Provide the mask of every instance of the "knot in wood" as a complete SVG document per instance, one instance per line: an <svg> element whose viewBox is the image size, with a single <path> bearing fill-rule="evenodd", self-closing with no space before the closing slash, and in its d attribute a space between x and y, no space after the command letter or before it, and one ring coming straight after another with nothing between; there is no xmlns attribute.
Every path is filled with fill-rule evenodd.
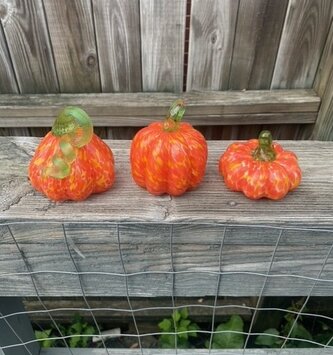
<svg viewBox="0 0 333 355"><path fill-rule="evenodd" d="M211 43L214 44L216 43L217 39L217 34L215 33L214 32L211 36Z"/></svg>
<svg viewBox="0 0 333 355"><path fill-rule="evenodd" d="M87 61L87 66L90 68L94 68L96 64L96 56L94 54L90 54L89 56L88 54Z"/></svg>
<svg viewBox="0 0 333 355"><path fill-rule="evenodd" d="M0 18L3 19L5 18L8 12L8 9L6 5L4 4L0 4Z"/></svg>

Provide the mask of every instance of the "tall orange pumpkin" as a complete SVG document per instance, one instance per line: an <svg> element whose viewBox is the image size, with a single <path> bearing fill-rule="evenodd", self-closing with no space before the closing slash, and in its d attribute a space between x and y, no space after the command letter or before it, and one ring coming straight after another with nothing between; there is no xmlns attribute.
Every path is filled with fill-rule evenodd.
<svg viewBox="0 0 333 355"><path fill-rule="evenodd" d="M111 150L100 138L93 133L93 127L90 119L86 112L77 107L66 107L58 116L51 130L42 140L37 148L33 157L29 165L29 176L31 183L35 189L44 194L49 198L56 201L73 200L85 200L90 194L106 191L111 187L115 179L114 164L114 158Z"/></svg>
<svg viewBox="0 0 333 355"><path fill-rule="evenodd" d="M181 121L185 111L183 100L178 100L171 106L169 114L164 121L152 123L138 132L132 141L130 153L131 171L134 181L140 186L147 189L150 193L156 195L167 194L175 196L185 193L187 190L192 189L199 185L203 178L205 171L207 159L207 144L203 135L189 124Z"/></svg>

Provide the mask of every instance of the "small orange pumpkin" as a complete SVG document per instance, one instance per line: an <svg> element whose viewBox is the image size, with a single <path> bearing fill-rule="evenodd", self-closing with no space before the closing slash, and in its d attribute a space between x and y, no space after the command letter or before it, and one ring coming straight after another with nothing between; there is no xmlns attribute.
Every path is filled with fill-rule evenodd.
<svg viewBox="0 0 333 355"><path fill-rule="evenodd" d="M85 200L90 194L106 191L111 187L115 179L114 164L114 158L111 150L98 136L93 133L93 127L90 119L86 112L77 107L66 107L59 115L54 124L51 131L44 137L37 148L33 157L29 165L29 176L31 183L35 189L44 194L49 198L56 201L73 200Z"/></svg>
<svg viewBox="0 0 333 355"><path fill-rule="evenodd" d="M272 143L272 134L268 131L262 131L259 136L259 139L254 139L244 142L234 143L229 146L224 154L220 157L219 164L219 172L223 176L226 186L234 191L242 191L249 199L259 199L264 197L275 200L281 199L290 191L294 190L300 183L302 174L297 160L297 156L292 152L286 151L277 143Z"/></svg>
<svg viewBox="0 0 333 355"><path fill-rule="evenodd" d="M199 185L204 176L207 159L207 144L203 135L188 123L180 122L185 111L183 100L178 100L170 107L170 113L163 122L154 122L139 131L135 136L131 144L130 157L132 177L138 185L147 189L151 194L160 195L165 193L175 196L181 195L190 189L192 189Z"/></svg>

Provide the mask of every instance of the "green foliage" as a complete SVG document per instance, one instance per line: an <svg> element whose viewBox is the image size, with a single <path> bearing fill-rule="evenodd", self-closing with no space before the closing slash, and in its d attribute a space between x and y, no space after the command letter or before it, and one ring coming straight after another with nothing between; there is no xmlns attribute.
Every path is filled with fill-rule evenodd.
<svg viewBox="0 0 333 355"><path fill-rule="evenodd" d="M187 308L183 308L181 311L175 310L170 318L166 318L161 321L158 326L163 333L177 333L175 334L162 334L159 338L159 346L162 348L175 348L177 344L177 348L190 348L191 344L189 338L192 337L197 337L197 331L199 327L196 323L192 322L189 318L189 314Z"/></svg>
<svg viewBox="0 0 333 355"><path fill-rule="evenodd" d="M96 330L94 326L90 325L86 322L79 316L77 314L74 318L73 322L70 326L66 327L62 326L60 329L64 336L70 336L68 341L69 347L74 348L87 348L92 338L85 335L95 334Z"/></svg>
<svg viewBox="0 0 333 355"><path fill-rule="evenodd" d="M36 339L40 342L40 346L43 348L49 348L54 346L55 342L55 340L48 338L52 338L51 333L52 333L52 329L47 329L42 331L36 330L34 331Z"/></svg>
<svg viewBox="0 0 333 355"><path fill-rule="evenodd" d="M86 322L85 323L80 316L76 315L73 320L71 324L67 326L61 325L59 328L63 336L69 336L68 343L69 347L74 348L87 348L91 342L91 338L86 335L96 334L96 330L94 326L90 325ZM50 328L42 331L35 330L35 335L36 339L40 341L41 347L46 348L57 346L63 346L63 341L49 339L49 338L58 337L61 335L53 328Z"/></svg>
<svg viewBox="0 0 333 355"><path fill-rule="evenodd" d="M287 313L283 318L278 330L275 328L271 328L264 331L265 334L258 336L255 341L256 345L267 348L280 348L284 341L285 340L277 336L286 337L290 334L289 338L301 339L299 340L289 340L286 344L286 348L299 348L316 347L316 345L302 340L313 340L320 343L325 344L329 341L333 334L333 329L329 328L325 323L320 322L321 326L321 331L313 336L303 323L302 315L301 315L295 323L296 315L295 313ZM299 312L303 303L302 299L289 306L288 310Z"/></svg>
<svg viewBox="0 0 333 355"><path fill-rule="evenodd" d="M244 347L244 334L240 334L237 332L243 332L244 324L242 318L238 315L232 315L229 321L226 322L219 325L215 330L216 333L213 336L212 345L212 349L238 349ZM208 349L209 347L209 340L205 344Z"/></svg>
<svg viewBox="0 0 333 355"><path fill-rule="evenodd" d="M257 336L256 341L255 339L255 344L266 348L279 348L283 342L283 339L276 337L280 335L280 333L277 329L273 328L268 329L264 331L265 334Z"/></svg>

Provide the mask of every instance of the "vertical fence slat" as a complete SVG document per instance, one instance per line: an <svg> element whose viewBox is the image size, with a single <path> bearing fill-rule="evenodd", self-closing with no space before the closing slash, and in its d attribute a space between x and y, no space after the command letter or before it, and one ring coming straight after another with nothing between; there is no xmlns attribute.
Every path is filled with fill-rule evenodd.
<svg viewBox="0 0 333 355"><path fill-rule="evenodd" d="M9 0L2 5L2 9L7 13L2 20L3 27L11 56L19 87L22 93L49 93L58 92L58 87L54 65L43 9L42 0Z"/></svg>
<svg viewBox="0 0 333 355"><path fill-rule="evenodd" d="M302 1L294 0L290 0L280 44L271 87L274 88L311 88L314 80L322 51L323 50L333 13L333 2L330 0L306 0Z"/></svg>
<svg viewBox="0 0 333 355"><path fill-rule="evenodd" d="M91 2L82 0L44 0L44 4L47 17L51 41L53 48L56 66L59 82L61 92L100 92L100 83L96 45Z"/></svg>
<svg viewBox="0 0 333 355"><path fill-rule="evenodd" d="M7 49L6 41L4 36L2 26L0 22L0 79L1 77L0 84L0 94L5 93L17 93L18 91L17 83L16 82L14 72L11 61L10 56ZM0 19L4 18L6 9L0 5Z"/></svg>
<svg viewBox="0 0 333 355"><path fill-rule="evenodd" d="M178 92L182 91L183 85L184 42L185 30L186 4L186 0L140 0L141 43L142 51L142 69L143 91L171 91Z"/></svg>
<svg viewBox="0 0 333 355"><path fill-rule="evenodd" d="M140 25L139 0L124 1L120 0L93 0L93 9L99 58L99 64L101 76L102 92L136 92L141 91L142 87L141 80L141 62L140 58L141 54L140 41Z"/></svg>
<svg viewBox="0 0 333 355"><path fill-rule="evenodd" d="M269 89L273 73L278 48L285 17L288 0L241 0L240 2L233 54L230 74L229 89Z"/></svg>
<svg viewBox="0 0 333 355"><path fill-rule="evenodd" d="M317 73L314 88L322 99L321 107L320 108L317 119L311 138L321 140L333 140L333 19L332 21L330 30Z"/></svg>
<svg viewBox="0 0 333 355"><path fill-rule="evenodd" d="M199 0L192 0L192 6L190 28L190 35L189 54L187 84L187 90L199 90L203 89L212 90L223 90L228 88L228 84L232 55L237 15L239 0L209 0L205 1Z"/></svg>

